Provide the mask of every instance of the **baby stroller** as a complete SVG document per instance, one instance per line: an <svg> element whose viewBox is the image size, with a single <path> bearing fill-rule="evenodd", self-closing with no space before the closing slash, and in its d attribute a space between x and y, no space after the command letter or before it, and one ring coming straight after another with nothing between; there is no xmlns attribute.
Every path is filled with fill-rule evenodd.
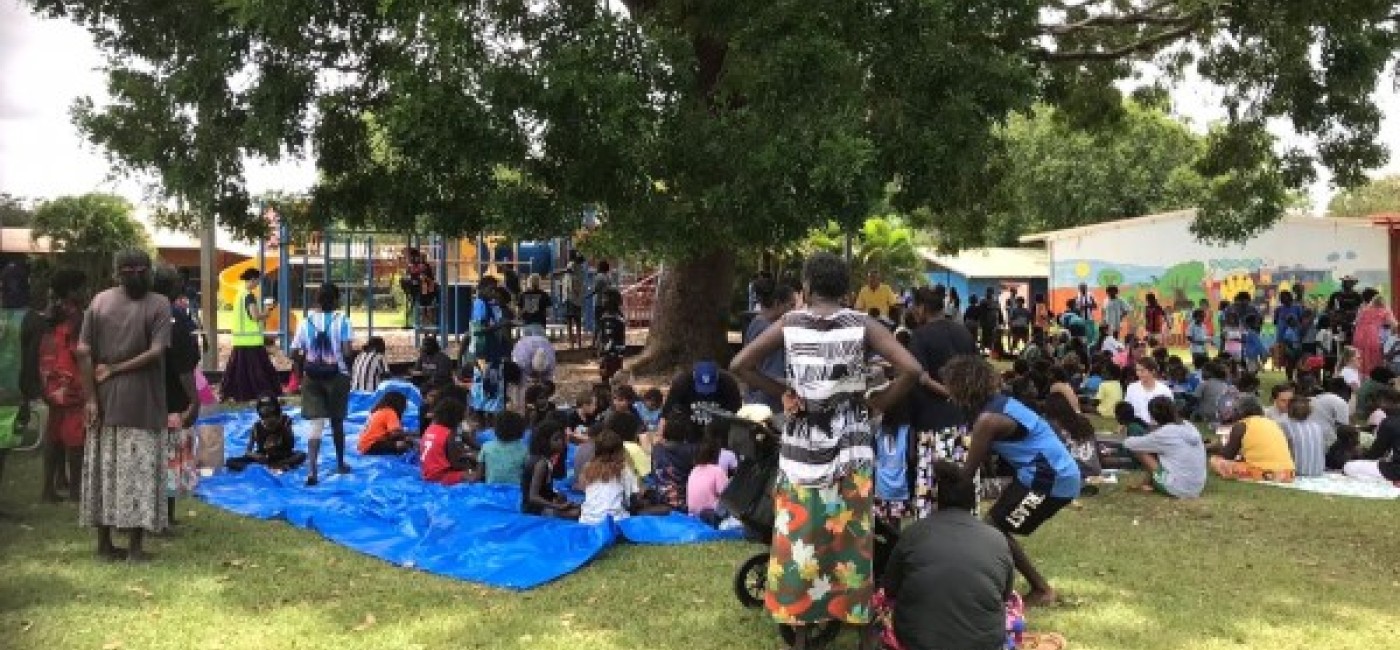
<svg viewBox="0 0 1400 650"><path fill-rule="evenodd" d="M761 405L747 405L736 414L716 409L708 409L711 416L730 423L729 447L742 458L734 476L721 496L721 504L744 525L745 536L748 540L768 546L772 543L775 516L773 496L774 484L777 476L779 435L774 425L771 408ZM770 554L765 550L755 554L742 563L732 579L735 597L745 608L758 608L764 605ZM820 648L830 643L841 631L841 623L833 620L815 630L809 640L809 647ZM793 626L779 625L779 631L786 644L795 643L797 632Z"/></svg>

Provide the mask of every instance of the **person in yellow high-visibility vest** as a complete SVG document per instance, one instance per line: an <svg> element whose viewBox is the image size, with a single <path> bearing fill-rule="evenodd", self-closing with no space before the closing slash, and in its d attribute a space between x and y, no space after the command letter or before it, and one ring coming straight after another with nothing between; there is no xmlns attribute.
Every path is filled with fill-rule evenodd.
<svg viewBox="0 0 1400 650"><path fill-rule="evenodd" d="M281 389L276 372L266 347L263 328L269 313L259 304L255 291L263 277L258 269L248 269L239 277L244 284L235 301L232 328L232 350L222 378L220 396L224 401L243 402L252 402L261 397L281 395Z"/></svg>

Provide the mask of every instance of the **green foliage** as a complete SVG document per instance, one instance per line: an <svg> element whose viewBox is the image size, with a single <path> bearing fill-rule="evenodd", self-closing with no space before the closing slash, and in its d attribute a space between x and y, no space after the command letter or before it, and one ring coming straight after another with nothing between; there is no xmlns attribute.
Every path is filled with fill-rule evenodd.
<svg viewBox="0 0 1400 650"><path fill-rule="evenodd" d="M35 239L48 238L54 250L66 253L108 254L132 247L149 248L150 243L143 226L132 217L133 206L120 196L100 193L92 193L79 196L63 197L44 202L34 212L31 237Z"/></svg>
<svg viewBox="0 0 1400 650"><path fill-rule="evenodd" d="M1334 196L1328 206L1327 216L1337 218L1363 218L1382 213L1400 213L1400 174L1374 180L1364 185L1341 192Z"/></svg>
<svg viewBox="0 0 1400 650"><path fill-rule="evenodd" d="M19 197L6 193L0 192L0 227L11 228L21 228L31 226L33 219L33 210L24 200Z"/></svg>
<svg viewBox="0 0 1400 650"><path fill-rule="evenodd" d="M851 237L851 271L853 279L861 281L869 270L877 270L889 281L901 284L917 284L922 276L921 270L924 265L916 243L916 232L898 215L869 217ZM789 257L804 257L815 252L826 252L838 255L845 255L846 234L836 222L830 222L825 227L811 231L799 246L789 252Z"/></svg>
<svg viewBox="0 0 1400 650"><path fill-rule="evenodd" d="M91 193L79 196L62 197L44 202L36 208L33 215L31 236L33 240L48 239L51 249L59 253L59 263L77 267L94 280L112 276L112 255L125 249L138 248L150 250L151 244L143 225L133 218L133 206L122 197L103 193Z"/></svg>
<svg viewBox="0 0 1400 650"><path fill-rule="evenodd" d="M1386 160L1372 90L1395 55L1397 2L1379 0L913 0L782 0L711 3L629 0L620 3L502 0L490 2L266 2L262 0L28 0L38 12L85 25L109 58L109 105L80 101L74 115L91 140L108 150L123 171L152 175L194 215L216 215L238 233L262 234L243 179L244 158L271 160L314 152L320 173L310 210L321 221L453 234L493 231L524 237L571 233L584 207L599 206L605 219L598 246L673 259L697 259L713 250L778 248L831 221L854 230L894 183L891 211L935 215L947 247L1008 238L1015 232L1126 216L1191 202L1204 208L1195 232L1209 239L1240 239L1273 223L1321 162L1346 186ZM1119 85L1149 60L1175 76L1190 71L1226 89L1229 120L1202 144L1154 112L1125 103ZM1276 151L1262 126L1279 117L1319 143L1317 156ZM1161 86L1134 92L1142 106L1162 107Z"/></svg>
<svg viewBox="0 0 1400 650"><path fill-rule="evenodd" d="M1072 122L1073 113L1041 105L1028 116L1014 116L1002 133L1007 146L1008 172L996 190L1002 203L985 232L946 232L957 243L982 242L999 245L1015 245L1021 235L1128 218L1157 212L1194 207L1205 198L1206 182L1192 167L1205 150L1203 140L1164 112L1128 103L1118 106L1119 119L1086 127Z"/></svg>

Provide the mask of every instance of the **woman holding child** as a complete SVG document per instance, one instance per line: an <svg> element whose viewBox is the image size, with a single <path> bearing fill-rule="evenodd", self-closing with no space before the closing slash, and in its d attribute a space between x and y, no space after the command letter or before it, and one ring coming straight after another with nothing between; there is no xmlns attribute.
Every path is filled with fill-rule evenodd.
<svg viewBox="0 0 1400 650"><path fill-rule="evenodd" d="M870 623L870 600L873 593L872 475L873 455L870 410L884 410L901 397L922 373L919 364L885 326L861 313L841 307L840 300L850 291L847 265L835 255L820 253L809 258L804 269L805 308L784 315L780 327L771 327L735 357L731 368L750 385L782 399L788 419L783 428L775 498L776 515L765 605L779 623L797 627L795 648L806 648L813 627L832 620L858 625ZM892 386L866 399L867 353L873 351L891 364L898 374ZM787 385L759 372L759 362L780 348L787 353Z"/></svg>

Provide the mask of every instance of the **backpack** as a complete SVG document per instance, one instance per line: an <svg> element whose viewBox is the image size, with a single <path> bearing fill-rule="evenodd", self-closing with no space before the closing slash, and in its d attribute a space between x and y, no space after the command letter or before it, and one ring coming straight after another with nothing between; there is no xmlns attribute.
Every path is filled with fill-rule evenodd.
<svg viewBox="0 0 1400 650"><path fill-rule="evenodd" d="M51 407L73 407L81 405L85 400L85 395L79 376L75 352L74 327L70 321L64 320L43 335L40 346L39 361L43 400Z"/></svg>
<svg viewBox="0 0 1400 650"><path fill-rule="evenodd" d="M875 493L876 497L888 501L898 501L910 499L910 493L907 478L907 459L906 454L909 425L900 425L892 436L882 432L876 436Z"/></svg>
<svg viewBox="0 0 1400 650"><path fill-rule="evenodd" d="M341 374L340 361L337 357L334 346L328 331L336 326L339 312L330 314L329 322L325 330L321 330L316 327L314 319L307 317L307 324L310 335L310 341L309 348L306 352L304 372L308 378L322 380L331 379Z"/></svg>

